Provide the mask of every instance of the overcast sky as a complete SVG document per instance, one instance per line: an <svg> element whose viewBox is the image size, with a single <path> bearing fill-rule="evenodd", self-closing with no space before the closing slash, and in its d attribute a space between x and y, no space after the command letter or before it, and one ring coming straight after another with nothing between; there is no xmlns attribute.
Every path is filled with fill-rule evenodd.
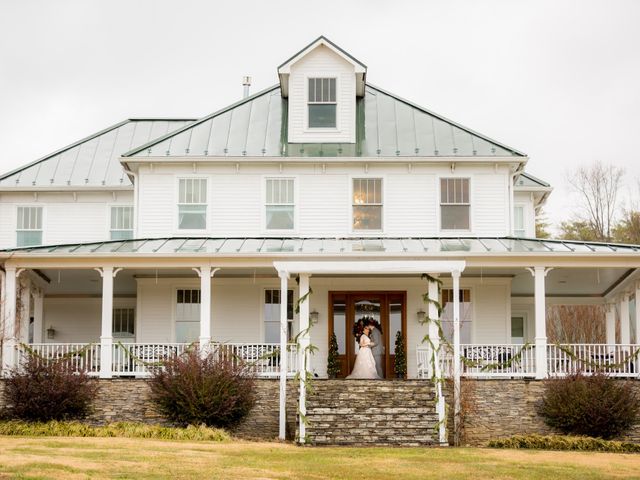
<svg viewBox="0 0 640 480"><path fill-rule="evenodd" d="M551 183L555 189L546 209L551 221L565 219L571 199L566 186L566 176L573 168L599 159L626 168L624 197L638 194L636 183L640 169L640 1L537 0L399 1L251 1L164 1L156 0L62 1L0 0L0 172L8 171L128 117L201 117L241 98L241 79L246 73L253 77L252 92L277 83L276 66L322 33L368 66L368 81L530 155L527 171Z"/></svg>

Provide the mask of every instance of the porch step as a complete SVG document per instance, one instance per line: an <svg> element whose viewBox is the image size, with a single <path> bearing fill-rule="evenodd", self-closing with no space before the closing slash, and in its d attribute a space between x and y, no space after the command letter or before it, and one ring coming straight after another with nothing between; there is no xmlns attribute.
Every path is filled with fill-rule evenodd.
<svg viewBox="0 0 640 480"><path fill-rule="evenodd" d="M392 445L413 446L437 444L436 428L438 420L435 408L435 397L432 382L424 380L314 380L313 385L313 392L309 394L307 401L307 436L310 443L318 445Z"/></svg>

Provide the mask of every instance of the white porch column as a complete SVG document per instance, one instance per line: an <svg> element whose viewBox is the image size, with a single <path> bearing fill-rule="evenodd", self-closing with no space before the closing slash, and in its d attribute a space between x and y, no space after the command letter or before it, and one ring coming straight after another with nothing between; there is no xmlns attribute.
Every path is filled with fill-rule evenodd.
<svg viewBox="0 0 640 480"><path fill-rule="evenodd" d="M114 269L111 265L100 268L95 268L100 274L102 278L102 302L101 325L101 332L100 341L101 345L100 364L100 378L111 378L113 368L112 364L113 350L112 323L113 311L113 288L114 278L121 269L121 268Z"/></svg>
<svg viewBox="0 0 640 480"><path fill-rule="evenodd" d="M442 377L442 371L441 358L439 354L440 342L439 331L437 322L439 319L439 313L436 305L430 302L427 309L428 318L432 320L429 324L429 337L435 351L435 360L431 366L435 371L431 373L436 380L435 388L436 390L436 409L438 416L438 430L439 442L442 446L447 444L446 425L446 410L445 401L440 380ZM438 302L440 301L438 283L434 281L430 281L428 285L428 292L429 298Z"/></svg>
<svg viewBox="0 0 640 480"><path fill-rule="evenodd" d="M306 413L306 392L307 372L309 356L307 349L310 343L309 332L309 304L310 300L308 296L309 290L309 274L300 274L299 293L299 298L307 298L299 304L299 320L300 330L299 343L300 347L299 356L300 367L299 406L300 417L299 422L299 443L305 443L306 431L305 419Z"/></svg>
<svg viewBox="0 0 640 480"><path fill-rule="evenodd" d="M20 298L20 308L18 320L17 340L21 343L28 343L28 337L31 301L31 281L25 274L23 280L19 283L21 287Z"/></svg>
<svg viewBox="0 0 640 480"><path fill-rule="evenodd" d="M548 366L547 365L547 347L546 324L546 309L545 286L545 278L550 270L541 266L528 269L534 277L534 294L535 316L535 347L536 369L536 379L543 379L547 377Z"/></svg>
<svg viewBox="0 0 640 480"><path fill-rule="evenodd" d="M38 288L35 293L34 298L34 315L33 338L34 343L43 343L44 311L44 293L42 289Z"/></svg>
<svg viewBox="0 0 640 480"><path fill-rule="evenodd" d="M211 340L211 297L212 277L220 268L213 269L208 265L204 265L198 268L192 268L199 275L201 284L200 289L201 293L200 316L200 334L199 338L200 350L203 355L208 354Z"/></svg>
<svg viewBox="0 0 640 480"><path fill-rule="evenodd" d="M4 317L3 322L4 328L2 333L3 335L2 370L4 374L15 366L17 357L15 348L16 346L16 304L17 290L16 292L18 271L15 267L5 267L5 284L3 285L4 291Z"/></svg>
<svg viewBox="0 0 640 480"><path fill-rule="evenodd" d="M609 345L615 345L616 341L616 330L615 326L616 320L616 311L615 306L612 302L606 305L606 322L605 326L606 330L606 343Z"/></svg>
<svg viewBox="0 0 640 480"><path fill-rule="evenodd" d="M453 289L453 338L454 356L453 360L454 396L454 445L459 446L459 429L461 406L461 401L460 396L461 390L460 377L461 373L460 342L460 271L452 271Z"/></svg>
<svg viewBox="0 0 640 480"><path fill-rule="evenodd" d="M629 303L629 293L625 292L620 297L619 305L620 327L620 343L623 345L627 345L631 343L630 336L630 326Z"/></svg>
<svg viewBox="0 0 640 480"><path fill-rule="evenodd" d="M288 297L288 273L283 271L279 272L280 282L280 364L279 407L279 440L286 440L286 409L288 358L287 348L288 344L288 320L287 315L288 307L287 303Z"/></svg>

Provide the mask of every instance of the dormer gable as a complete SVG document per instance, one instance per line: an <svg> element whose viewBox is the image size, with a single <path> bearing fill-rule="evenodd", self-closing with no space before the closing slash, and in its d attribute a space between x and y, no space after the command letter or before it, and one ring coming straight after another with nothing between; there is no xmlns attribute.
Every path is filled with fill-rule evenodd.
<svg viewBox="0 0 640 480"><path fill-rule="evenodd" d="M356 97L365 95L366 66L326 38L321 36L281 65L278 68L282 96L288 99L288 142L293 143L356 143Z"/></svg>

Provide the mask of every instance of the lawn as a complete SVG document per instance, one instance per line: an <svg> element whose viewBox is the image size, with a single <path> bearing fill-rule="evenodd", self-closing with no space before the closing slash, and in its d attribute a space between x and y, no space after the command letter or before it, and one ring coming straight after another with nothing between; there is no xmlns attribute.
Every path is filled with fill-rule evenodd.
<svg viewBox="0 0 640 480"><path fill-rule="evenodd" d="M124 478L293 479L357 479L494 478L561 479L640 478L640 455L596 453L477 449L429 448L303 448L288 444L235 441L221 443L112 438L0 437L0 478L54 478L58 479L103 478Z"/></svg>

